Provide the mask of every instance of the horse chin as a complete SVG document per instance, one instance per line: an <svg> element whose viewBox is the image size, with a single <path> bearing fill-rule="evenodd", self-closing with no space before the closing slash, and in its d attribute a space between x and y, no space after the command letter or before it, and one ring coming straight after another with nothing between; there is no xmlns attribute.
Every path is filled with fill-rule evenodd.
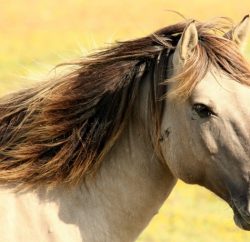
<svg viewBox="0 0 250 242"><path fill-rule="evenodd" d="M246 221L238 211L234 211L234 220L236 225L240 228L244 230L250 231L250 220L248 221Z"/></svg>

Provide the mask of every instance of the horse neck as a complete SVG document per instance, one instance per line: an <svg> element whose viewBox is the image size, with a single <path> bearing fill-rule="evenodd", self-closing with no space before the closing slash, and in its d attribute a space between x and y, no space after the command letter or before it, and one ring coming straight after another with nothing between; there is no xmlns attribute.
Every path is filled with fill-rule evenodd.
<svg viewBox="0 0 250 242"><path fill-rule="evenodd" d="M156 158L150 141L143 132L142 125L138 118L130 118L121 136L104 160L94 179L87 179L84 184L73 190L70 195L66 192L58 192L61 201L59 211L62 211L61 218L67 218L67 223L76 223L79 227L83 241L99 242L100 241L108 241L125 242L134 241L136 238L158 211L172 189L175 183L175 179L172 175ZM145 85L140 94L134 109L136 109L140 106L146 104L144 92L150 88Z"/></svg>

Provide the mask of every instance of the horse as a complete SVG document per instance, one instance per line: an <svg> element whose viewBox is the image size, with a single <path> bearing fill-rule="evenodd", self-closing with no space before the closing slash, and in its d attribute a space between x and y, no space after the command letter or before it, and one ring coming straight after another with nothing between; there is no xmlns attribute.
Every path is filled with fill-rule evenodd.
<svg viewBox="0 0 250 242"><path fill-rule="evenodd" d="M145 37L119 42L91 54L79 60L62 64L69 71L60 75L38 83L30 87L0 98L0 241L75 242L102 242L106 241L121 242L134 241L158 211L174 187L178 179L190 184L197 184L208 189L227 202L234 212L235 223L244 230L250 230L250 126L250 65L241 53L242 46L246 40L250 16L245 16L239 24L233 25L231 20L223 18L205 22L189 20L165 27Z"/></svg>

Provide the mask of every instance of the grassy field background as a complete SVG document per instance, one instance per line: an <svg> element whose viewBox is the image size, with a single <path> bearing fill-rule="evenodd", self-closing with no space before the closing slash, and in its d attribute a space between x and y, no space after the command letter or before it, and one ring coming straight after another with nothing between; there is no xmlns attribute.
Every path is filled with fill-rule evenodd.
<svg viewBox="0 0 250 242"><path fill-rule="evenodd" d="M99 47L116 40L124 40L148 34L159 28L182 20L178 15L165 11L169 9L179 11L187 17L202 20L210 19L216 16L228 16L238 22L246 14L250 12L250 1L243 0L239 1L235 0L186 1L174 0L170 1L156 0L124 0L120 1L110 0L101 1L95 0L90 1L78 0L39 0L0 1L0 95L25 87L36 81L36 73L44 73L42 79L46 77L46 73L56 64L77 58ZM205 189L196 186L192 186L179 182L170 197L138 240L140 242L250 242L250 233L239 230L233 223L231 211L227 205ZM249 45L245 53L250 57L250 50Z"/></svg>

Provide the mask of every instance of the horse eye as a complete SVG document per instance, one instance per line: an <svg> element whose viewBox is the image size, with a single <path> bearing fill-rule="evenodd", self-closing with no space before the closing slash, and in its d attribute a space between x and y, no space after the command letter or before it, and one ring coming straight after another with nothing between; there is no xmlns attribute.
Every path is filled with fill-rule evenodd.
<svg viewBox="0 0 250 242"><path fill-rule="evenodd" d="M208 118L215 113L207 106L203 104L201 104L197 103L199 104L194 104L192 108L199 116L201 118Z"/></svg>

